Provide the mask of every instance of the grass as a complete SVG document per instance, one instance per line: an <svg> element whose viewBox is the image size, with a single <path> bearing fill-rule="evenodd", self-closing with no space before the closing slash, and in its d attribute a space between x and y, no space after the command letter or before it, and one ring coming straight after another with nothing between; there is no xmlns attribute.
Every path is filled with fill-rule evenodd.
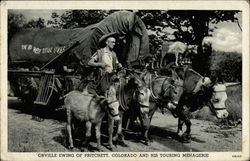
<svg viewBox="0 0 250 161"><path fill-rule="evenodd" d="M220 79L227 82L241 82L242 80L242 55L241 53L233 52L229 52L217 51L213 50L211 57L210 68L212 74L213 71L215 75L220 81ZM227 87L227 94L228 98L226 102L226 107L229 114L228 118L225 120L233 123L237 122L242 119L242 85L237 85L239 86L235 86ZM191 114L192 119L193 118L212 121L216 121L217 119L215 116L214 117L208 107L203 107L202 109Z"/></svg>
<svg viewBox="0 0 250 161"><path fill-rule="evenodd" d="M225 103L226 103L226 107L229 114L227 120L232 122L236 122L240 120L242 120L242 86L240 85L236 86L232 86L227 88L227 94L228 98ZM203 107L202 109L192 114L192 118L200 119L202 120L217 121L216 117L213 115L212 114L208 107Z"/></svg>
<svg viewBox="0 0 250 161"><path fill-rule="evenodd" d="M228 119L232 120L233 121L237 121L238 119L242 119L242 86L240 85L236 86L229 87L227 88L227 92L228 98L226 102L226 106L229 113L229 115Z"/></svg>

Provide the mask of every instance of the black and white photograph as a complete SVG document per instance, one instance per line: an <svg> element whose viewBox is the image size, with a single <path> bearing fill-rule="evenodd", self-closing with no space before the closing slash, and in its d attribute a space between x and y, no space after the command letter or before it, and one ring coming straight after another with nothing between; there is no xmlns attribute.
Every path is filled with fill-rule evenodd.
<svg viewBox="0 0 250 161"><path fill-rule="evenodd" d="M249 126L248 105L249 82L248 74L244 75L244 71L249 71L249 64L244 60L249 53L245 53L244 47L244 10L239 8L231 9L207 9L199 8L193 9L145 8L130 6L128 1L127 9L107 8L64 8L47 9L43 8L7 8L6 13L6 54L4 58L7 65L6 78L1 77L1 85L4 78L6 93L1 93L1 97L6 97L6 106L4 111L5 121L1 120L1 125L6 124L6 153L24 154L23 152L35 153L35 159L76 158L76 154L81 154L82 159L97 157L108 157L112 159L162 159L166 160L195 158L208 159L210 154L214 152L233 152L227 157L239 160L247 159L245 152L250 151L244 146L249 146L249 136L244 134L243 130L245 126Z"/></svg>

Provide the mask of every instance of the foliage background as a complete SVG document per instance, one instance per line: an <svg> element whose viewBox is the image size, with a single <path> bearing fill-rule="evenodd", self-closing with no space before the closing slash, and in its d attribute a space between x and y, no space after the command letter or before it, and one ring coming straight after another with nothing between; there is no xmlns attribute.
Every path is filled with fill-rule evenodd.
<svg viewBox="0 0 250 161"><path fill-rule="evenodd" d="M202 74L206 74L206 70L215 71L217 76L219 76L226 81L242 81L242 54L234 52L225 52L212 50L212 53L204 54L201 50L201 44L204 37L211 36L217 26L211 25L220 22L233 22L239 24L238 20L235 15L240 11L231 11L201 10L172 10L168 11L156 10L137 10L139 11L134 11L143 21L147 27L150 41L150 52L154 55L159 55L161 52L162 43L165 41L181 41L185 43L198 45L198 53L199 57L196 61L196 70ZM51 13L51 19L47 21L41 17L27 21L25 17L21 14L16 14L10 10L8 14L8 42L15 33L26 28L40 28L49 27L69 29L79 27L85 27L89 25L97 23L109 15L117 11L118 10L67 10L60 15L55 12ZM207 63L207 70L203 65ZM168 34L170 30L172 34Z"/></svg>
<svg viewBox="0 0 250 161"><path fill-rule="evenodd" d="M228 82L235 82L242 81L242 53L211 50L212 52L204 55L204 54L201 50L201 44L204 37L211 36L216 28L216 24L220 22L231 22L236 23L240 26L238 20L235 15L240 11L202 11L196 10L172 11L150 10L137 10L139 11L134 11L144 22L148 30L150 45L150 50L151 54L156 55L160 54L163 42L166 41L181 41L188 44L199 45L198 52L200 57L196 60L197 65L196 70L201 71L208 70L221 80ZM85 27L89 25L97 23L117 10L68 10L60 15L55 12L51 14L50 20L46 21L41 17L34 19L28 21L22 14L17 14L10 10L8 14L8 42L12 38L15 33L27 28L40 28L49 27L69 29L80 27ZM227 92L229 97L226 103L229 113L230 120L236 120L242 117L242 86L228 89ZM205 112L200 111L195 117L206 119L211 119L204 107ZM204 69L204 64L206 64L209 62L207 69Z"/></svg>

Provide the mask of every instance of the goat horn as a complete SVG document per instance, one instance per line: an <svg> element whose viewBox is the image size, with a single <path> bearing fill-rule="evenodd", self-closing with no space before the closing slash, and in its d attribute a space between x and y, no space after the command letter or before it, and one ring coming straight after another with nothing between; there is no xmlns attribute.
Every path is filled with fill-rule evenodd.
<svg viewBox="0 0 250 161"><path fill-rule="evenodd" d="M223 84L227 87L231 87L234 86L241 85L241 82L228 82L226 83Z"/></svg>
<svg viewBox="0 0 250 161"><path fill-rule="evenodd" d="M97 98L102 99L106 99L106 97L102 96L96 96Z"/></svg>

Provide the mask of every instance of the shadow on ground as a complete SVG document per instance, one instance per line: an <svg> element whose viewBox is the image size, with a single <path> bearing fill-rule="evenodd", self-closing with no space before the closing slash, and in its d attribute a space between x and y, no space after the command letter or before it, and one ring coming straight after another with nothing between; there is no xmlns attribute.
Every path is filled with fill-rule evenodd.
<svg viewBox="0 0 250 161"><path fill-rule="evenodd" d="M176 132L168 128L162 128L152 125L151 125L149 134L153 141L164 146L169 149L172 149L173 151L184 152L184 151L189 152L191 148L189 144L184 144L180 142ZM16 109L18 112L32 115L33 116L37 116L44 119L52 119L60 121L65 121L66 116L64 110L59 111L55 112L53 108L49 107L40 107L42 106L29 107L25 106L21 101L17 100L8 100L8 108ZM143 144L143 139L142 139L139 125L135 129L124 131L125 140L131 142L141 144L141 146L147 146ZM73 135L75 139L74 140L74 144L77 152L81 148L82 144L81 144L83 140L85 135L84 133L85 129L83 128L76 128ZM62 132L58 135L54 137L53 136L53 140L58 143L67 148L68 144L67 133L66 128L56 129ZM102 132L102 137L101 139L104 147L108 148L108 131L107 124L105 120L101 130ZM91 142L96 142L94 128L92 128L92 133ZM194 138L196 137L191 137L191 140L200 143L205 143L205 141ZM118 141L118 146L129 147L125 144L121 144L120 145ZM200 150L192 148L192 150L197 152ZM95 152L95 147L90 147L90 152L92 148ZM80 122L76 127L82 126Z"/></svg>
<svg viewBox="0 0 250 161"><path fill-rule="evenodd" d="M42 121L45 119L54 119L60 121L66 121L66 114L65 109L59 110L60 111L55 111L56 108L60 107L60 103L56 105L45 106L39 105L30 105L22 103L22 101L21 100L10 98L12 99L8 100L8 108L14 109L18 110L19 113L29 114L32 115L32 119L34 119L38 121Z"/></svg>

